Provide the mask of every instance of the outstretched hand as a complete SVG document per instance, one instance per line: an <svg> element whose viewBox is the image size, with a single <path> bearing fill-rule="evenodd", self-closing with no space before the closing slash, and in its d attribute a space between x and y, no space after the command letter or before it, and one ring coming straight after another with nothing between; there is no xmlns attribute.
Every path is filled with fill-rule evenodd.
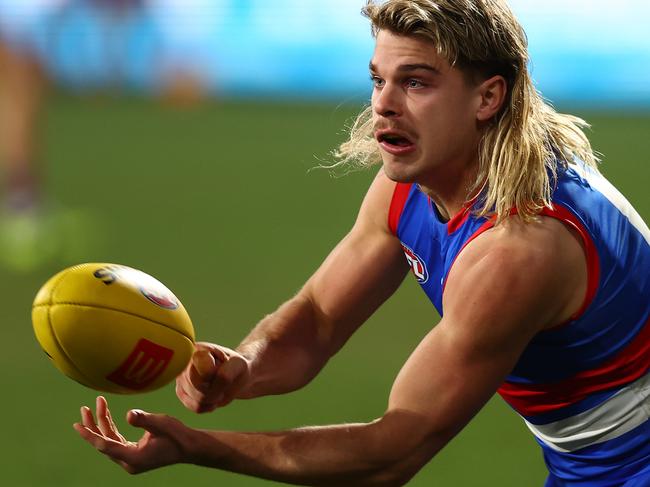
<svg viewBox="0 0 650 487"><path fill-rule="evenodd" d="M189 438L191 430L175 418L163 415L152 414L139 410L130 410L127 415L127 422L133 426L142 428L146 431L137 443L126 440L119 432L114 423L105 398L99 395L96 400L96 422L91 409L85 406L81 408L81 423L75 423L73 426L80 436L99 451L120 465L128 472L133 474L143 472L167 465L187 461L188 457L187 445L191 444Z"/></svg>

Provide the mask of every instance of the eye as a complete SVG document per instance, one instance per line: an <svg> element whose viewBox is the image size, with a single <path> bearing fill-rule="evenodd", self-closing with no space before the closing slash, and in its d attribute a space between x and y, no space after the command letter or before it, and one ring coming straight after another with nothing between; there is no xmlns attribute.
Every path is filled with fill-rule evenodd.
<svg viewBox="0 0 650 487"><path fill-rule="evenodd" d="M385 82L384 81L384 80L375 75L371 75L370 78L371 81L375 87L379 88L383 86Z"/></svg>
<svg viewBox="0 0 650 487"><path fill-rule="evenodd" d="M424 87L424 85L420 80L412 78L409 78L406 82L407 87L410 88L415 88L415 89Z"/></svg>

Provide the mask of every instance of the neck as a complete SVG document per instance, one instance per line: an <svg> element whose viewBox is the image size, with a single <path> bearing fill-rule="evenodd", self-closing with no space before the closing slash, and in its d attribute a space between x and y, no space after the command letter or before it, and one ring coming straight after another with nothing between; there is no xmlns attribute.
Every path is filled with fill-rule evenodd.
<svg viewBox="0 0 650 487"><path fill-rule="evenodd" d="M434 174L422 183L418 183L421 190L430 197L438 209L441 215L449 219L459 212L463 207L474 195L469 192L476 179L478 168L476 163L456 171L449 171L447 167L445 171L439 171L439 174Z"/></svg>

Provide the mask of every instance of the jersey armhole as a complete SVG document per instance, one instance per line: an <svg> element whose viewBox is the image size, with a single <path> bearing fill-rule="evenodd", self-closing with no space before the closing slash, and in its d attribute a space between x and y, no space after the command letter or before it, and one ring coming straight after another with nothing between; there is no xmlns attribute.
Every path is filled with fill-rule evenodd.
<svg viewBox="0 0 650 487"><path fill-rule="evenodd" d="M597 249L593 239L582 221L570 210L562 204L554 203L552 208L545 207L539 214L557 219L578 233L583 243L587 266L587 288L583 302L580 308L571 316L567 322L555 326L548 330L556 329L576 320L581 317L592 302L598 290L600 277L600 263Z"/></svg>
<svg viewBox="0 0 650 487"><path fill-rule="evenodd" d="M554 330L576 320L582 316L595 297L599 286L600 272L600 265L598 253L594 242L590 234L582 222L574 213L564 206L560 204L555 203L553 208L544 208L539 214L557 219L577 232L583 242L587 266L587 288L584 300L580 308L565 322L550 328L547 330ZM481 226L464 244L456 256L457 258L467 245L477 237L494 226L496 220L493 216ZM443 294L446 284L448 275L456 260L454 259L444 280L443 287ZM516 214L518 210L514 209L509 213L512 215Z"/></svg>
<svg viewBox="0 0 650 487"><path fill-rule="evenodd" d="M444 294L447 282L447 279L458 257L467 246L476 238L482 234L486 231L494 227L496 221L496 217L491 217L483 223L465 242L460 249L454 258L444 278L442 285L442 293Z"/></svg>
<svg viewBox="0 0 650 487"><path fill-rule="evenodd" d="M400 219L411 189L413 183L397 183L394 190L389 208L388 219L388 225L391 233L397 236L397 231Z"/></svg>

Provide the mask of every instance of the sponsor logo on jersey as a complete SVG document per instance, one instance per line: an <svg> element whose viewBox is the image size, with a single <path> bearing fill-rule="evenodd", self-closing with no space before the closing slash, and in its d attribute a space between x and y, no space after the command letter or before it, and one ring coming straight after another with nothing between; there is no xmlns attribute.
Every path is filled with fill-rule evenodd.
<svg viewBox="0 0 650 487"><path fill-rule="evenodd" d="M174 351L145 339L140 339L131 353L120 367L106 377L110 381L131 390L141 390L147 387L161 375L168 365L174 353Z"/></svg>
<svg viewBox="0 0 650 487"><path fill-rule="evenodd" d="M427 282L429 277L427 268L423 260L411 249L405 245L402 244L402 246L404 253L413 273L417 279L418 283L423 284Z"/></svg>
<svg viewBox="0 0 650 487"><path fill-rule="evenodd" d="M150 301L156 305L162 308L172 310L177 309L179 306L177 299L170 293L163 290L154 290L150 288L140 287L141 293Z"/></svg>

